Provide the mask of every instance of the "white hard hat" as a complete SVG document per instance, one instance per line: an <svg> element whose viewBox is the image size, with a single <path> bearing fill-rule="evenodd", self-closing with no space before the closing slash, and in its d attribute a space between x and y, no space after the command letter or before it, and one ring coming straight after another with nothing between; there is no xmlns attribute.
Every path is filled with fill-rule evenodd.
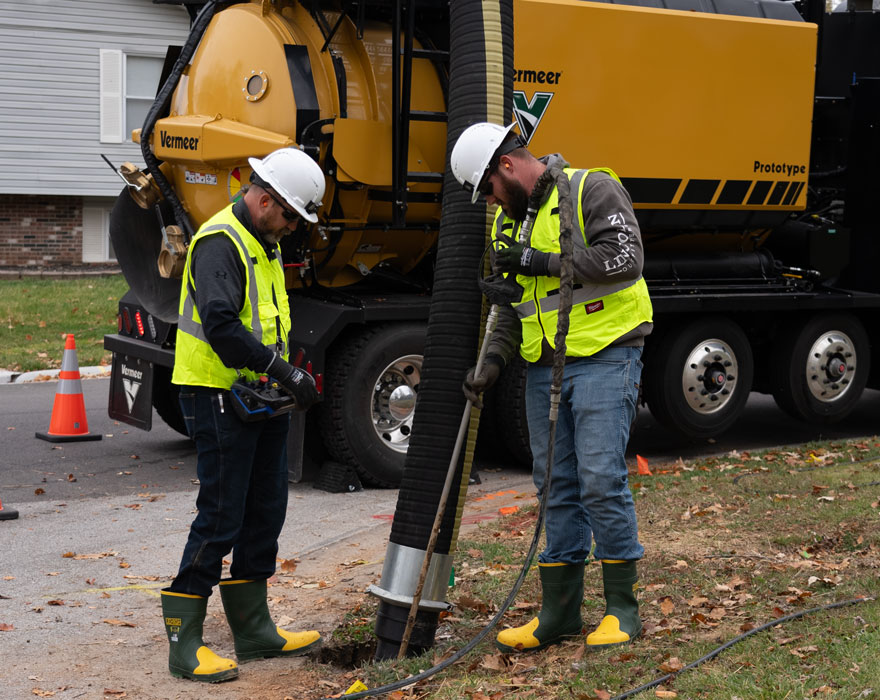
<svg viewBox="0 0 880 700"><path fill-rule="evenodd" d="M451 170L458 181L467 191L472 192L471 202L475 203L479 196L479 188L493 157L509 132L515 126L515 122L506 127L487 122L482 122L470 126L462 132L453 148L450 159ZM523 145L518 138L515 147Z"/></svg>
<svg viewBox="0 0 880 700"><path fill-rule="evenodd" d="M316 214L325 191L325 182L324 175L319 165L309 156L298 148L284 147L271 153L261 160L257 158L249 158L248 162L258 176L274 190L307 221L314 223L318 220Z"/></svg>

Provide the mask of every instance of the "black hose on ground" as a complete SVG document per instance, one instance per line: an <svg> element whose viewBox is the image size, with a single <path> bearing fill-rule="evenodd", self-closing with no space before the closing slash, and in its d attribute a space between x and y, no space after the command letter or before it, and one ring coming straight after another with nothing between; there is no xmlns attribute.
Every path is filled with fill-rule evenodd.
<svg viewBox="0 0 880 700"><path fill-rule="evenodd" d="M211 0L200 10L191 27L189 35L163 86L159 91L146 117L141 131L140 140L141 151L147 168L165 199L171 204L176 222L183 228L186 244L192 238L194 232L190 218L165 175L161 172L159 160L154 156L150 146L150 139L156 122L167 106L185 68L191 59L208 25L216 12L217 4L216 0Z"/></svg>
<svg viewBox="0 0 880 700"><path fill-rule="evenodd" d="M623 700L667 682L683 672L694 668L714 658L735 644L750 636L775 626L818 612L875 600L872 596L865 598L858 598L809 609L774 620L744 633L722 645L676 672L668 674L648 683L611 698L611 700Z"/></svg>

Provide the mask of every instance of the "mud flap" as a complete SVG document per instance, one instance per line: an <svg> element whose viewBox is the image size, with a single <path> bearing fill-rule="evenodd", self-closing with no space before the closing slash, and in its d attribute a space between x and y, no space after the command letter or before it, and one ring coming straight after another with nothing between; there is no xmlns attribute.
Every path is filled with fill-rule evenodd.
<svg viewBox="0 0 880 700"><path fill-rule="evenodd" d="M145 360L115 353L113 354L108 411L109 417L148 431L152 428L152 408L153 364Z"/></svg>

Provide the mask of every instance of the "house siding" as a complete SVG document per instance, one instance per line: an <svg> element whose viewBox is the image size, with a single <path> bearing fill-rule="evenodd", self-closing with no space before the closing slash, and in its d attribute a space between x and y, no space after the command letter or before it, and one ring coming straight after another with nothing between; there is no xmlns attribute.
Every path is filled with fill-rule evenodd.
<svg viewBox="0 0 880 700"><path fill-rule="evenodd" d="M143 160L138 143L100 143L100 49L115 49L127 54L164 57L168 44L182 44L188 35L189 17L183 6L151 4L150 0L78 0L74 2L53 2L32 0L28 3L0 1L0 80L0 88L7 97L0 102L0 194L116 196L123 184L100 156L103 152L115 165L128 160L141 165Z"/></svg>

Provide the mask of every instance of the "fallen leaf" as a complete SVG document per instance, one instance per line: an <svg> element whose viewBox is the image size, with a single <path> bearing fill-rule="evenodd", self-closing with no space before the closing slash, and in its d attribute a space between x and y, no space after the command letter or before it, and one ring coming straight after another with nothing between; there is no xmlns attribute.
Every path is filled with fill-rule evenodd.
<svg viewBox="0 0 880 700"><path fill-rule="evenodd" d="M715 607L708 613L708 617L716 620L720 620L726 615L726 611L724 609L719 607Z"/></svg>
<svg viewBox="0 0 880 700"><path fill-rule="evenodd" d="M120 561L119 566L119 568L121 568L125 569L130 568L130 564L124 561Z"/></svg>
<svg viewBox="0 0 880 700"><path fill-rule="evenodd" d="M0 623L0 631L11 631L15 629L14 624Z"/></svg>
<svg viewBox="0 0 880 700"><path fill-rule="evenodd" d="M116 556L118 552L112 551L108 551L106 552L96 553L78 554L71 552L67 552L62 555L63 558L72 558L76 560L93 560Z"/></svg>
<svg viewBox="0 0 880 700"><path fill-rule="evenodd" d="M281 571L288 573L294 573L300 560L293 558L295 559L291 559L283 560L281 564Z"/></svg>
<svg viewBox="0 0 880 700"><path fill-rule="evenodd" d="M117 690L105 688L103 692L105 696L108 695L119 698L122 698L127 696L126 692L122 690Z"/></svg>
<svg viewBox="0 0 880 700"><path fill-rule="evenodd" d="M35 695L39 697L51 697L55 695L55 691L44 691L38 688L33 688L31 692Z"/></svg>
<svg viewBox="0 0 880 700"><path fill-rule="evenodd" d="M673 602L671 598L667 596L660 600L660 608L663 614L667 616L671 614L675 607Z"/></svg>
<svg viewBox="0 0 880 700"><path fill-rule="evenodd" d="M103 619L102 622L110 625L128 627L136 627L136 624L130 622L124 621L117 619Z"/></svg>
<svg viewBox="0 0 880 700"><path fill-rule="evenodd" d="M35 495L41 495L45 494L45 490L41 488L38 488L34 490Z"/></svg>
<svg viewBox="0 0 880 700"><path fill-rule="evenodd" d="M505 670L509 667L501 654L488 654L483 656L480 666L489 670L500 671Z"/></svg>
<svg viewBox="0 0 880 700"><path fill-rule="evenodd" d="M65 605L65 602L61 599L56 599L47 601L48 606L49 605L56 606L61 606Z"/></svg>
<svg viewBox="0 0 880 700"><path fill-rule="evenodd" d="M678 657L671 657L657 667L664 673L676 673L682 670L684 665Z"/></svg>
<svg viewBox="0 0 880 700"><path fill-rule="evenodd" d="M677 692L673 691L663 690L659 689L655 691L655 696L659 698L677 698Z"/></svg>

